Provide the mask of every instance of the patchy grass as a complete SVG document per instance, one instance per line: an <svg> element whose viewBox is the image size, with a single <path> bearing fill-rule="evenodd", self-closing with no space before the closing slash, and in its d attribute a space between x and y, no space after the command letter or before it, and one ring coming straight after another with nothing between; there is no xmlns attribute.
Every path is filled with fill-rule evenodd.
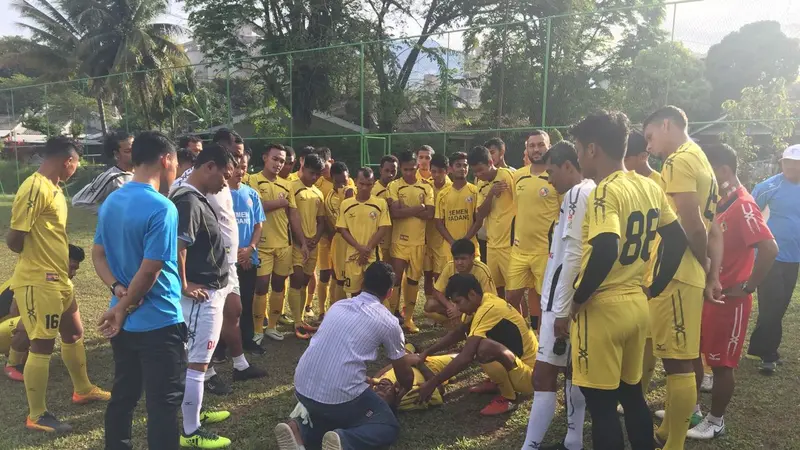
<svg viewBox="0 0 800 450"><path fill-rule="evenodd" d="M772 379L760 376L751 362L743 361L739 371L737 391L726 417L728 435L713 442L688 442L686 448L694 450L800 449L800 440L793 432L793 411L797 408L796 381L800 375L799 352L791 345L784 345L782 351L787 362ZM412 450L433 449L520 449L524 437L530 405L530 398L511 416L499 418L481 418L477 412L490 398L467 394L466 387L482 378L479 369L474 368L451 386L444 406L426 411L401 414L402 435L396 448ZM288 336L282 343L269 342L266 356L248 356L249 361L270 371L269 378L236 384L234 393L227 397L206 396L207 407L229 409L234 416L227 422L214 426L214 430L232 439L236 449L276 449L271 430L277 422L285 419L294 407L292 384L294 368L307 344ZM52 359L48 395L48 408L73 425L75 431L68 436L56 437L27 431L23 425L27 410L23 385L0 377L0 422L5 424L0 435L0 449L98 449L103 447L103 426L104 404L77 406L70 403L71 384L66 370L57 354ZM90 376L94 383L110 389L113 379L113 361L109 345L96 331L95 322L108 305L107 290L95 275L89 257L75 279L76 292L84 322ZM89 250L93 236L95 217L81 211L71 210L69 222L70 241ZM785 343L796 342L800 336L800 312L793 306L784 322ZM134 431L135 448L146 448L143 400L135 416ZM549 443L556 443L565 433L566 420L562 402L548 438ZM655 377L649 402L653 410L663 407L664 379L662 374ZM0 250L0 281L11 276L16 257L3 246ZM11 197L0 197L0 234L5 235L9 223ZM422 333L408 338L416 345L427 345L441 334L440 330L424 329ZM230 363L217 368L223 377L230 380ZM710 402L710 395L704 393L702 400L705 412ZM586 430L586 448L591 449L588 424Z"/></svg>

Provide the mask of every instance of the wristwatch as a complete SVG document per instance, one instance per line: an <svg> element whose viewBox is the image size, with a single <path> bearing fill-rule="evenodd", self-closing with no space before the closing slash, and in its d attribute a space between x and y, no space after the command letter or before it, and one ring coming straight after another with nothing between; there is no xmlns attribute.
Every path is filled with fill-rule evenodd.
<svg viewBox="0 0 800 450"><path fill-rule="evenodd" d="M742 291L743 291L748 294L750 294L754 293L756 289L755 287L751 287L749 286L747 281L746 281L741 285Z"/></svg>
<svg viewBox="0 0 800 450"><path fill-rule="evenodd" d="M116 281L110 286L110 290L112 294L112 295L116 295L115 292L115 288L122 284L118 281Z"/></svg>

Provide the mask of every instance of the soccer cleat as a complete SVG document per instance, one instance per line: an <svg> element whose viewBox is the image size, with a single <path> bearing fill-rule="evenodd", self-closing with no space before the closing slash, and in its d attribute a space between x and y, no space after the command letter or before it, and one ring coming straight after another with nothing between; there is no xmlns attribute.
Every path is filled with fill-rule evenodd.
<svg viewBox="0 0 800 450"><path fill-rule="evenodd" d="M227 419L231 416L230 412L226 411L207 411L203 410L200 414L200 423L204 425L211 424L219 423Z"/></svg>
<svg viewBox="0 0 800 450"><path fill-rule="evenodd" d="M217 373L204 382L205 392L207 392L216 395L228 395L233 392L232 388L223 381L221 377Z"/></svg>
<svg viewBox="0 0 800 450"><path fill-rule="evenodd" d="M188 436L182 433L180 439L180 446L188 448L211 449L218 449L225 448L231 445L230 439L218 435L200 427Z"/></svg>
<svg viewBox="0 0 800 450"><path fill-rule="evenodd" d="M414 334L419 333L420 329L414 324L413 319L408 318L410 319L405 320L402 328L406 332L410 334Z"/></svg>
<svg viewBox="0 0 800 450"><path fill-rule="evenodd" d="M503 414L513 411L517 409L517 404L514 402L501 396L496 396L491 402L480 411L480 414L486 416L491 416Z"/></svg>
<svg viewBox="0 0 800 450"><path fill-rule="evenodd" d="M339 435L333 431L329 431L324 434L322 442L322 450L341 450L343 449Z"/></svg>
<svg viewBox="0 0 800 450"><path fill-rule="evenodd" d="M562 442L558 444L543 446L539 447L539 450L569 450Z"/></svg>
<svg viewBox="0 0 800 450"><path fill-rule="evenodd" d="M83 394L73 393L72 398L72 402L75 404L85 405L91 402L104 401L109 401L111 397L111 393L100 388L94 385L91 390L87 394Z"/></svg>
<svg viewBox="0 0 800 450"><path fill-rule="evenodd" d="M499 392L499 388L498 388L497 384L488 379L486 379L480 383L469 388L469 393L482 394L494 394Z"/></svg>
<svg viewBox="0 0 800 450"><path fill-rule="evenodd" d="M776 371L777 367L777 363L775 362L770 362L762 361L759 368L759 372L760 374L769 376L774 374Z"/></svg>
<svg viewBox="0 0 800 450"><path fill-rule="evenodd" d="M307 331L302 328L295 328L294 335L295 333L296 338L300 339L301 340L308 340L312 338L311 333Z"/></svg>
<svg viewBox="0 0 800 450"><path fill-rule="evenodd" d="M4 373L10 380L22 382L24 381L23 373L24 365L19 364L21 365L13 366L6 365L4 368Z"/></svg>
<svg viewBox="0 0 800 450"><path fill-rule="evenodd" d="M279 450L298 450L301 448L301 444L297 442L297 440L291 427L286 423L278 423L274 430Z"/></svg>
<svg viewBox="0 0 800 450"><path fill-rule="evenodd" d="M288 325L294 325L294 320L288 316L284 314L280 316L279 315L278 322L279 324Z"/></svg>
<svg viewBox="0 0 800 450"><path fill-rule="evenodd" d="M705 392L707 393L712 391L713 387L714 377L713 379L713 374L709 374L708 373L704 374L703 379L701 383L700 390L701 392Z"/></svg>
<svg viewBox="0 0 800 450"><path fill-rule="evenodd" d="M280 332L275 329L267 328L264 332L264 336L269 338L273 340L280 341L284 340L284 335Z"/></svg>
<svg viewBox="0 0 800 450"><path fill-rule="evenodd" d="M703 419L702 414L698 412L694 412L690 419L690 427L693 427L699 424ZM665 410L658 410L653 414L659 419L663 420L665 415Z"/></svg>
<svg viewBox="0 0 800 450"><path fill-rule="evenodd" d="M68 433L72 431L72 427L70 425L60 421L50 412L45 412L38 420L34 421L27 417L26 420L26 428L33 430L51 433Z"/></svg>
<svg viewBox="0 0 800 450"><path fill-rule="evenodd" d="M708 418L704 418L699 424L688 430L687 435L688 438L700 440L707 440L716 438L725 434L725 428L724 419L721 420L720 424L716 424L708 420Z"/></svg>
<svg viewBox="0 0 800 450"><path fill-rule="evenodd" d="M252 365L250 365L247 369L241 370L233 369L233 373L232 377L234 382L262 378L268 375L267 371Z"/></svg>
<svg viewBox="0 0 800 450"><path fill-rule="evenodd" d="M305 313L310 315L313 314L313 310L311 306L306 306L304 312L305 310Z"/></svg>

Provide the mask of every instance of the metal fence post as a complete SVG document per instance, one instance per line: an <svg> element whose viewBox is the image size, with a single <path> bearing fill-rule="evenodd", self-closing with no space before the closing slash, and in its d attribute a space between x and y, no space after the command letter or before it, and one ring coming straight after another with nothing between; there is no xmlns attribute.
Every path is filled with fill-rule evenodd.
<svg viewBox="0 0 800 450"><path fill-rule="evenodd" d="M548 85L549 61L551 49L550 45L551 43L551 18L547 18L546 23L546 51L544 56L543 90L541 122L542 129L546 126L546 120L548 97Z"/></svg>
<svg viewBox="0 0 800 450"><path fill-rule="evenodd" d="M233 129L232 108L230 88L230 68L231 62L230 57L228 57L226 67L226 94L227 100L228 122L228 127Z"/></svg>
<svg viewBox="0 0 800 450"><path fill-rule="evenodd" d="M17 141L15 129L17 120L15 112L14 97L13 93L14 91L12 88L11 93L11 113L13 122L12 124L14 127L11 132L13 151L14 151L16 171L17 187L14 191L18 190L21 183L20 180L19 166L18 151Z"/></svg>
<svg viewBox="0 0 800 450"><path fill-rule="evenodd" d="M664 104L669 104L669 93L671 85L671 66L672 58L670 54L667 61L668 73L665 94L665 99ZM671 32L671 37L670 44L674 43L675 34L675 30L677 10L677 3L673 5L673 18ZM670 45L670 52L671 54L673 49Z"/></svg>
<svg viewBox="0 0 800 450"><path fill-rule="evenodd" d="M50 137L50 127L49 114L48 91L48 86L46 83L44 86L44 105L45 111L46 129L46 133L45 133L48 138Z"/></svg>
<svg viewBox="0 0 800 450"><path fill-rule="evenodd" d="M289 90L289 134L290 134L289 138L290 146L294 147L294 136L293 129L294 131L293 101L293 59L292 54L288 54Z"/></svg>
<svg viewBox="0 0 800 450"><path fill-rule="evenodd" d="M367 163L368 157L368 145L364 135L365 135L364 128L364 117L365 109L364 105L365 97L364 93L365 73L364 75L365 67L365 48L363 42L360 45L360 78L359 82L360 100L360 128L359 132L360 136L361 152L361 166L363 166Z"/></svg>

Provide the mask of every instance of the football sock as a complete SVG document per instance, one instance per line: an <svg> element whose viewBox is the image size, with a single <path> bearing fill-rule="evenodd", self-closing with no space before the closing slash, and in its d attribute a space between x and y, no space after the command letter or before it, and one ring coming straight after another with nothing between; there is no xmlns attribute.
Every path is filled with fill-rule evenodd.
<svg viewBox="0 0 800 450"><path fill-rule="evenodd" d="M38 420L46 411L46 393L48 384L49 372L49 364L51 355L47 354L41 354L30 352L25 365L23 376L29 408L29 418L33 421Z"/></svg>
<svg viewBox="0 0 800 450"><path fill-rule="evenodd" d="M585 398L579 386L573 385L572 380L566 380L566 403L568 422L568 428L564 442L564 446L569 450L581 450L583 447L583 431L586 409L586 403Z"/></svg>
<svg viewBox="0 0 800 450"><path fill-rule="evenodd" d="M187 369L185 384L185 389L182 407L184 435L189 435L195 432L200 426L200 412L202 405L204 390L204 373L191 369Z"/></svg>
<svg viewBox="0 0 800 450"><path fill-rule="evenodd" d="M86 365L86 355L84 343L84 339L80 338L76 342L71 344L62 342L61 351L62 359L67 369L73 384L74 392L83 395L89 393L94 387L91 383L88 377Z"/></svg>
<svg viewBox="0 0 800 450"><path fill-rule="evenodd" d="M233 359L233 365L234 369L241 371L248 369L250 366L244 354L231 358Z"/></svg>
<svg viewBox="0 0 800 450"><path fill-rule="evenodd" d="M557 404L556 392L540 391L534 393L526 434L525 441L522 447L525 449L537 449L541 446L545 436L554 416Z"/></svg>
<svg viewBox="0 0 800 450"><path fill-rule="evenodd" d="M212 366L210 366L204 373L204 380L206 381L210 379L217 374L214 367Z"/></svg>
<svg viewBox="0 0 800 450"><path fill-rule="evenodd" d="M404 310L406 323L413 322L413 318L415 307L417 301L419 290L419 284L411 284L404 280L403 290Z"/></svg>
<svg viewBox="0 0 800 450"><path fill-rule="evenodd" d="M508 372L502 364L498 362L491 362L489 363L480 365L483 370L490 379L490 380L496 384L502 396L507 399L513 401L516 399L516 392L514 388Z"/></svg>
<svg viewBox="0 0 800 450"><path fill-rule="evenodd" d="M664 420L656 433L661 437L668 436L663 450L683 450L687 433L690 423L690 419L697 401L697 393L694 373L667 375L667 405Z"/></svg>
<svg viewBox="0 0 800 450"><path fill-rule="evenodd" d="M294 288L289 288L287 299L287 301L292 311L292 315L294 322L295 326L299 326L303 322L304 308L304 298L302 290Z"/></svg>
<svg viewBox="0 0 800 450"><path fill-rule="evenodd" d="M7 363L7 365L12 366L16 366L22 363L24 357L27 352L19 352L10 347Z"/></svg>
<svg viewBox="0 0 800 450"><path fill-rule="evenodd" d="M723 424L724 422L724 417L716 417L709 413L706 417L707 420L712 423L718 426Z"/></svg>
<svg viewBox="0 0 800 450"><path fill-rule="evenodd" d="M272 291L269 296L269 311L268 328L272 329L276 329L278 324L278 320L282 313L283 308L284 304L285 292L280 292Z"/></svg>
<svg viewBox="0 0 800 450"><path fill-rule="evenodd" d="M261 294L255 294L253 298L253 317L252 315L254 334L262 334L264 328L264 324L263 324L265 316L267 304L267 294L259 295ZM272 322L269 323L272 325Z"/></svg>
<svg viewBox="0 0 800 450"><path fill-rule="evenodd" d="M317 296L319 311L320 314L324 314L326 310L326 305L328 297L329 282L323 282L320 280L317 284Z"/></svg>
<svg viewBox="0 0 800 450"><path fill-rule="evenodd" d="M652 344L652 339L647 339L644 352L643 367L641 382L643 393L646 395L649 390L649 386L655 371L656 364L657 360L653 353Z"/></svg>

